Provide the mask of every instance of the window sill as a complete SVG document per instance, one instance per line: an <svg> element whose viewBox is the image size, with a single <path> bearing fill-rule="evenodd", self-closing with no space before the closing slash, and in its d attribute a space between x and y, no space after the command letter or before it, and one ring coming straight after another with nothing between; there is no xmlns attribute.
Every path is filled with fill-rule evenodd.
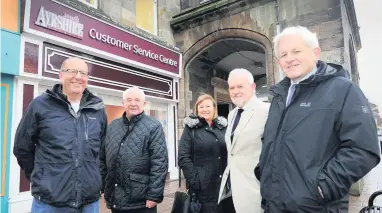
<svg viewBox="0 0 382 213"><path fill-rule="evenodd" d="M93 4L87 2L82 0L79 0L80 2L89 6L93 8L98 9L98 2L97 1L99 0L95 0L95 3Z"/></svg>

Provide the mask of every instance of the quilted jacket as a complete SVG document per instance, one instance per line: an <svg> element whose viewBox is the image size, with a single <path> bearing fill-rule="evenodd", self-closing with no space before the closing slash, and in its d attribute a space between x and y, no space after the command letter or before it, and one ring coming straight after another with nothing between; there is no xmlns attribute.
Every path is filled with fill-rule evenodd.
<svg viewBox="0 0 382 213"><path fill-rule="evenodd" d="M113 121L108 128L105 140L101 147L100 156L101 165L102 187L108 208L119 210L125 210L145 208L147 199L159 203L163 200L165 181L168 169L168 156L164 132L160 122L143 113L134 117L130 121L126 117L125 112L122 117Z"/></svg>

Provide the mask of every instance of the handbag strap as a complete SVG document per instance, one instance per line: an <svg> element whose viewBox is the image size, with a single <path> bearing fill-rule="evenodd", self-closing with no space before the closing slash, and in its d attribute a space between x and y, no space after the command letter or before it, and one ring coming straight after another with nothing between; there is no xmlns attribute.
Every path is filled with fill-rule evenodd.
<svg viewBox="0 0 382 213"><path fill-rule="evenodd" d="M195 131L193 127L192 132L191 147L192 162L194 162L194 141ZM178 177L179 187L181 187L181 170L182 169L178 168Z"/></svg>

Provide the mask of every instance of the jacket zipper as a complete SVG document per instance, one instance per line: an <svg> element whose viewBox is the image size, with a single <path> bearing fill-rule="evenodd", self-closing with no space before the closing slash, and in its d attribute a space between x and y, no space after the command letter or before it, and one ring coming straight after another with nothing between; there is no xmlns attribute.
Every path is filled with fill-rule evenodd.
<svg viewBox="0 0 382 213"><path fill-rule="evenodd" d="M88 118L86 114L84 114L84 118L85 128L85 134L86 144L88 140Z"/></svg>
<svg viewBox="0 0 382 213"><path fill-rule="evenodd" d="M78 125L79 120L82 109L87 108L90 103L85 103L81 108L81 104L77 113L75 113L71 106L71 104L52 94L48 93L50 96L66 104L69 108L69 112L76 120L76 125ZM84 118L85 124L85 133L86 143L88 139L88 124L86 120L86 118ZM78 192L76 192L76 201L74 205L76 207L77 207L79 203L79 199L77 199L77 196ZM76 156L75 163L75 168L78 168L79 164L77 157ZM76 144L78 150L78 131L77 133L76 138ZM77 130L77 127L76 128Z"/></svg>
<svg viewBox="0 0 382 213"><path fill-rule="evenodd" d="M276 134L276 138L274 139L278 140L279 138L280 130L282 126L283 126L285 121L284 118L285 118L289 108L296 98L299 92L300 88L300 86L298 85L296 85L296 88L293 95L291 100L288 106L284 107L282 115L280 121L281 121L278 126L278 128ZM285 104L283 98L282 100L282 104L285 105L286 105L286 101Z"/></svg>
<svg viewBox="0 0 382 213"><path fill-rule="evenodd" d="M117 166L118 158L122 143L124 142L130 133L132 129L130 123L129 123L127 127L127 130L118 145L117 156L116 155L116 160L114 164L114 171L118 170L117 169ZM117 186L116 185L116 177L114 177L112 181L113 192L112 190L112 192L110 201L112 209L115 209L116 207L115 203L114 205L115 199L115 191ZM125 125L124 123L123 125Z"/></svg>
<svg viewBox="0 0 382 213"><path fill-rule="evenodd" d="M280 94L278 94L279 98L281 98L277 100L279 106L281 102L281 107L283 107L283 109L279 124L278 125L276 133L276 137L274 138L274 142L275 144L273 153L274 153L276 152L277 148L283 144L280 143L283 136L282 134L280 137L280 132L285 122L285 118L288 112L289 107L293 102L295 100L299 90L299 87L296 87L296 89L288 106L286 106L286 103ZM274 171L274 168L272 165L276 162L274 162L275 158L275 155L273 154L273 158L272 156L271 161L272 170ZM275 172L272 172L273 176L272 174L273 177ZM281 203L281 198L280 200L280 205ZM280 156L281 158L279 159L282 159L282 157ZM283 166L281 169L283 170ZM275 163L278 164L278 162ZM272 179L274 178L272 177L271 177ZM282 156L282 153L280 153L281 154Z"/></svg>

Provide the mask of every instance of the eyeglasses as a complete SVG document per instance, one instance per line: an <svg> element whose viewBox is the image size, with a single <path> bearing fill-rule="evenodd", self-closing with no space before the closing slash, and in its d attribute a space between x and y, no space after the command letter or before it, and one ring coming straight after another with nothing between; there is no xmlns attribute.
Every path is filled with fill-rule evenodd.
<svg viewBox="0 0 382 213"><path fill-rule="evenodd" d="M81 76L85 77L89 76L89 73L88 72L74 69L64 69L66 70L62 70L62 72L65 72L74 76L78 74L79 72Z"/></svg>

